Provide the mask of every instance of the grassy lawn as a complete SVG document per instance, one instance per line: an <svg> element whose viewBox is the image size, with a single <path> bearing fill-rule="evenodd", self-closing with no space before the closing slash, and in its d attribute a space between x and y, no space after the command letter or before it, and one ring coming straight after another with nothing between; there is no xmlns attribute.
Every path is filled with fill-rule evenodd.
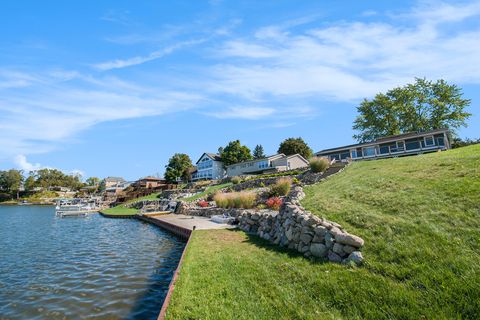
<svg viewBox="0 0 480 320"><path fill-rule="evenodd" d="M113 215L133 215L137 214L140 210L133 208L126 208L125 205L128 204L139 201L146 200L154 200L158 198L159 193L152 193L150 195L130 200L125 203L119 205L112 208L107 208L109 209L102 210L102 213Z"/></svg>
<svg viewBox="0 0 480 320"><path fill-rule="evenodd" d="M230 183L226 183L212 186L207 187L205 191L203 192L190 197L182 198L181 200L189 202L191 202L207 196L210 194L212 194L221 189L224 188L228 187L232 185L232 183L228 182Z"/></svg>
<svg viewBox="0 0 480 320"><path fill-rule="evenodd" d="M350 232L365 238L364 256L366 260L364 266L354 268L330 263L312 262L292 252L284 251L258 238L239 231L217 230L194 232L168 312L169 319L215 318L258 319L450 319L480 319L480 145L444 152L412 157L354 163L343 172L322 183L306 188L307 197L303 202L304 206L316 214L340 223Z"/></svg>

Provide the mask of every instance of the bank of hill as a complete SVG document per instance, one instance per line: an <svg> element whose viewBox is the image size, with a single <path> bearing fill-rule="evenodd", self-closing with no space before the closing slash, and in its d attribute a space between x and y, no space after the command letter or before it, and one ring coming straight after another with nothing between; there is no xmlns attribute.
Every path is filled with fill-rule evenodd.
<svg viewBox="0 0 480 320"><path fill-rule="evenodd" d="M302 205L314 213L341 224L350 232L361 236L365 241L363 252L365 263L360 267L310 261L295 253L281 249L258 238L239 231L195 231L192 237L167 315L169 319L337 319L425 319L480 318L480 144L443 152L403 158L358 162L354 163L343 172L322 183L305 188L307 196Z"/></svg>

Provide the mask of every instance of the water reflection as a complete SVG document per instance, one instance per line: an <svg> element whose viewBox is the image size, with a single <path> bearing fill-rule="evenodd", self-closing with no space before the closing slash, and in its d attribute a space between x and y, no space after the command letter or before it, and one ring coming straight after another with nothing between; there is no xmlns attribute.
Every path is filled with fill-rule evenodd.
<svg viewBox="0 0 480 320"><path fill-rule="evenodd" d="M166 293L171 278L180 258L185 243L176 237L156 227L134 220L106 219L96 215L85 218L55 218L52 207L0 207L0 319L156 319Z"/></svg>

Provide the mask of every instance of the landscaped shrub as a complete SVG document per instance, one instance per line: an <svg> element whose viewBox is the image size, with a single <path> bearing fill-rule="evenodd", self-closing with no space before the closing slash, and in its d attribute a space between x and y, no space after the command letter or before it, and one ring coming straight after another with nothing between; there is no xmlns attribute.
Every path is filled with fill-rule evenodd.
<svg viewBox="0 0 480 320"><path fill-rule="evenodd" d="M235 176L230 179L230 181L234 184L238 184L243 180L239 177Z"/></svg>
<svg viewBox="0 0 480 320"><path fill-rule="evenodd" d="M282 178L279 178L276 182L275 184L270 187L270 195L273 196L286 196L290 191L292 183L292 180L289 178L284 178L286 177Z"/></svg>
<svg viewBox="0 0 480 320"><path fill-rule="evenodd" d="M297 178L295 176L292 180L292 184L299 184L300 182L301 181Z"/></svg>
<svg viewBox="0 0 480 320"><path fill-rule="evenodd" d="M255 204L256 198L256 194L252 192L233 192L231 193L219 193L214 196L214 200L217 206L223 208L242 208L247 209L252 208Z"/></svg>
<svg viewBox="0 0 480 320"><path fill-rule="evenodd" d="M201 200L197 203L200 207L205 208L209 206L209 203L208 202L204 200Z"/></svg>
<svg viewBox="0 0 480 320"><path fill-rule="evenodd" d="M318 173L323 172L330 166L330 161L329 163L328 159L321 157L314 157L310 159L310 168L312 172Z"/></svg>
<svg viewBox="0 0 480 320"><path fill-rule="evenodd" d="M278 211L283 203L283 201L281 198L277 197L271 197L273 198L269 198L266 202L267 207L273 210Z"/></svg>

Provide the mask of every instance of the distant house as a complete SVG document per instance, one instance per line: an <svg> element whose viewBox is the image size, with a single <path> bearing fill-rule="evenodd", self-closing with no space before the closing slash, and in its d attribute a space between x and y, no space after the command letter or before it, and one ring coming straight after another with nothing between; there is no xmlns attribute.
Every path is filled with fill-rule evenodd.
<svg viewBox="0 0 480 320"><path fill-rule="evenodd" d="M203 180L212 180L221 179L225 177L225 169L222 161L220 155L211 153L203 153L202 155L196 163L196 170L192 173L191 177L192 181Z"/></svg>
<svg viewBox="0 0 480 320"><path fill-rule="evenodd" d="M347 159L356 160L361 160L385 158L419 154L441 150L445 150L450 148L449 133L449 129L439 129L423 132L409 133L379 138L372 142L356 144L323 150L315 154L316 156L325 157L331 160L339 160L346 161Z"/></svg>
<svg viewBox="0 0 480 320"><path fill-rule="evenodd" d="M310 164L305 158L298 154L287 156L282 153L259 159L256 159L234 164L227 166L227 176L230 177L244 175L249 175L283 171L302 168L306 167Z"/></svg>
<svg viewBox="0 0 480 320"><path fill-rule="evenodd" d="M108 177L104 179L103 179L102 183L106 189L107 188L119 186L125 183L127 181L121 177Z"/></svg>
<svg viewBox="0 0 480 320"><path fill-rule="evenodd" d="M163 179L155 177L149 176L148 177L142 178L135 182L135 186L141 188L153 189L162 186L166 185L166 181Z"/></svg>

